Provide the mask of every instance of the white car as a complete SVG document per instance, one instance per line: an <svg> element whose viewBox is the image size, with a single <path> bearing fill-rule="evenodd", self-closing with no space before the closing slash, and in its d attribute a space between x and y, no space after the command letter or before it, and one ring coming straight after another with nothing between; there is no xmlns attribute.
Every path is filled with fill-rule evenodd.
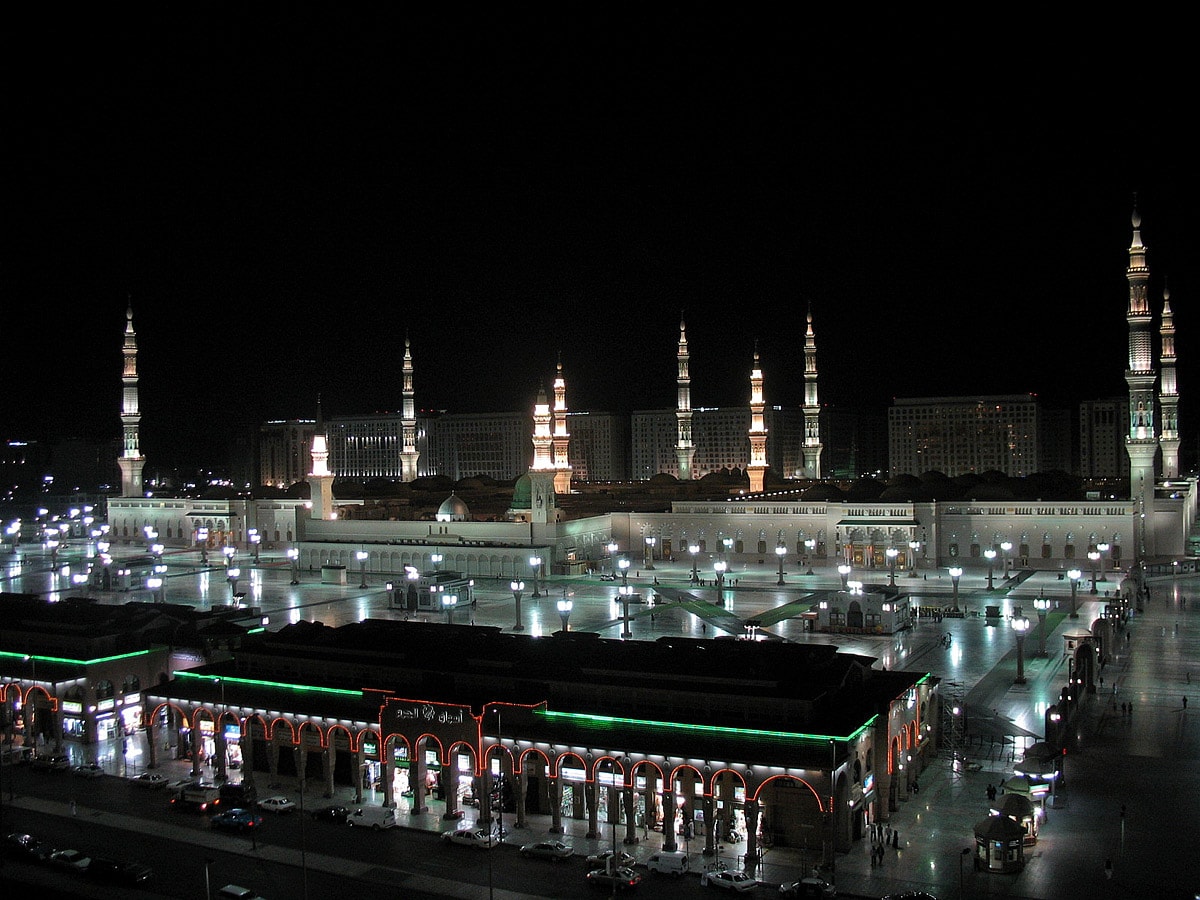
<svg viewBox="0 0 1200 900"><path fill-rule="evenodd" d="M90 857L75 849L62 849L54 852L48 857L48 861L51 865L78 872L84 872L90 863Z"/></svg>
<svg viewBox="0 0 1200 900"><path fill-rule="evenodd" d="M151 789L158 789L163 788L168 784L168 779L164 776L158 773L146 772L131 778L129 782L135 786Z"/></svg>
<svg viewBox="0 0 1200 900"><path fill-rule="evenodd" d="M587 856L587 864L589 868L602 868L607 869L611 867L609 861L614 855L613 850L606 850ZM616 861L612 865L616 867L629 867L634 865L635 859L632 855L622 851L616 851Z"/></svg>
<svg viewBox="0 0 1200 900"><path fill-rule="evenodd" d="M257 805L263 810L278 813L290 812L296 808L296 803L288 798L283 796L271 796L259 801Z"/></svg>
<svg viewBox="0 0 1200 900"><path fill-rule="evenodd" d="M739 871L723 870L706 874L708 886L740 892L755 890L758 886L758 881Z"/></svg>
<svg viewBox="0 0 1200 900"><path fill-rule="evenodd" d="M469 828L463 828L458 830L444 832L441 837L446 843L470 846L480 849L490 849L498 845L499 837L485 830Z"/></svg>

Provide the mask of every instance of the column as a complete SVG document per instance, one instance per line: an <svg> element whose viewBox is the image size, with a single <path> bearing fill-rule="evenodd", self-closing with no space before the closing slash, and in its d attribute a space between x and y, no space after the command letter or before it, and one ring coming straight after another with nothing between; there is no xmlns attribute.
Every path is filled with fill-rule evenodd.
<svg viewBox="0 0 1200 900"><path fill-rule="evenodd" d="M714 801L711 795L705 795L702 801L703 818L705 830L705 846L703 852L703 856L713 856L715 853L714 829L715 822L714 813L715 815Z"/></svg>
<svg viewBox="0 0 1200 900"><path fill-rule="evenodd" d="M355 792L355 804L361 804L363 799L363 778L366 760L365 755L361 748L361 740L358 748L353 752L353 777Z"/></svg>
<svg viewBox="0 0 1200 900"><path fill-rule="evenodd" d="M630 845L638 843L638 839L636 831L636 818L635 813L636 795L633 785L621 787L621 798L624 808L624 814L626 829L626 836L623 840L624 844Z"/></svg>
<svg viewBox="0 0 1200 900"><path fill-rule="evenodd" d="M242 755L242 780L247 789L254 795L254 737L252 720L248 718L244 724L244 729L241 741Z"/></svg>
<svg viewBox="0 0 1200 900"><path fill-rule="evenodd" d="M561 776L553 775L548 778L549 790L549 800L551 808L551 826L548 833L557 834L564 834L561 815Z"/></svg>
<svg viewBox="0 0 1200 900"><path fill-rule="evenodd" d="M324 798L332 798L334 794L334 763L333 759L334 749L332 743L333 738L329 738L329 744L323 749L322 755L323 778L325 786Z"/></svg>
<svg viewBox="0 0 1200 900"><path fill-rule="evenodd" d="M599 788L597 781L585 782L585 796L588 819L588 829L585 837L589 839L596 839L598 832L598 810Z"/></svg>
<svg viewBox="0 0 1200 900"><path fill-rule="evenodd" d="M759 805L757 801L747 800L745 804L746 832L747 848L744 867L747 873L752 873L757 869L759 852L757 835L759 814Z"/></svg>
<svg viewBox="0 0 1200 900"><path fill-rule="evenodd" d="M145 726L146 734L148 761L147 768L151 770L157 768L157 734L156 727L153 721L148 718ZM11 745L11 737L9 737L8 744Z"/></svg>
<svg viewBox="0 0 1200 900"><path fill-rule="evenodd" d="M663 849L669 852L675 852L678 848L676 837L676 822L677 806L673 779L664 779L662 794L662 803L664 816L663 823Z"/></svg>
<svg viewBox="0 0 1200 900"><path fill-rule="evenodd" d="M654 801L657 789L656 772L648 766L644 768L645 776L645 787L642 794L644 817L648 827L653 828L656 824L656 809ZM629 789L633 790L633 781Z"/></svg>
<svg viewBox="0 0 1200 900"><path fill-rule="evenodd" d="M278 779L278 771L279 745L274 739L269 739L266 744L268 758L269 776L270 783L276 783Z"/></svg>
<svg viewBox="0 0 1200 900"><path fill-rule="evenodd" d="M380 772L380 782L383 795L382 806L386 808L395 808L397 804L394 790L395 768L395 746L393 741L389 739L382 744Z"/></svg>
<svg viewBox="0 0 1200 900"><path fill-rule="evenodd" d="M214 780L219 783L226 781L227 763L227 748L224 730L224 721L222 717L217 719L214 737L214 753L216 762L214 776Z"/></svg>
<svg viewBox="0 0 1200 900"><path fill-rule="evenodd" d="M191 719L193 726L190 733L191 740L192 758L191 774L193 778L198 778L201 773L201 761L202 749L201 734L198 722L194 710Z"/></svg>
<svg viewBox="0 0 1200 900"><path fill-rule="evenodd" d="M413 792L413 801L412 812L416 814L428 812L425 781L427 773L427 768L424 758L424 747L415 747L409 766L410 788Z"/></svg>
<svg viewBox="0 0 1200 900"><path fill-rule="evenodd" d="M301 744L293 746L293 751L294 763L297 776L300 780L302 787L304 786L306 781L307 759L307 755L308 751Z"/></svg>
<svg viewBox="0 0 1200 900"><path fill-rule="evenodd" d="M446 820L451 820L459 818L458 805L458 795L455 774L449 765L442 768L440 779L442 791L445 802L445 811L442 818ZM486 804L487 796L486 791L481 799L479 822L490 821L490 818L485 817L485 812L490 813ZM486 772L480 778L481 789L486 790L490 789L490 773Z"/></svg>
<svg viewBox="0 0 1200 900"><path fill-rule="evenodd" d="M524 777L524 771L520 772L514 772L512 781L514 793L514 800L516 807L516 822L515 827L521 829L526 828L526 805L525 801L526 787Z"/></svg>

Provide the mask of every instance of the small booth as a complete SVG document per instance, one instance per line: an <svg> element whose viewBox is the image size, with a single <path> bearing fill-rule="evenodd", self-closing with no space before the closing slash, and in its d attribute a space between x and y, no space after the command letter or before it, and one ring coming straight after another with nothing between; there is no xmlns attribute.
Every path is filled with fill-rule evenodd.
<svg viewBox="0 0 1200 900"><path fill-rule="evenodd" d="M1000 799L998 805L990 811L992 815L998 815L1007 816L1023 828L1025 832L1024 845L1029 846L1036 844L1041 818L1040 809L1034 806L1028 797L1018 792L1006 792Z"/></svg>
<svg viewBox="0 0 1200 900"><path fill-rule="evenodd" d="M975 824L974 829L976 843L975 866L977 870L991 872L1017 872L1023 868L1024 860L1023 856L1025 832L1024 828L1007 816L996 814L988 817Z"/></svg>

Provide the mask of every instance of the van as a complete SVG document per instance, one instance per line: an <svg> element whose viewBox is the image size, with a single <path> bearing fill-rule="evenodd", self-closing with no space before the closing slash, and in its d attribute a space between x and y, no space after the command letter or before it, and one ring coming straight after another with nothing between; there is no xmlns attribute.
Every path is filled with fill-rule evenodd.
<svg viewBox="0 0 1200 900"><path fill-rule="evenodd" d="M346 824L353 827L369 827L376 830L394 827L398 825L395 809L375 806L366 806L355 809L346 819Z"/></svg>
<svg viewBox="0 0 1200 900"><path fill-rule="evenodd" d="M686 853L679 851L660 851L650 856L646 862L646 867L650 872L660 874L667 874L678 877L689 871L689 859Z"/></svg>
<svg viewBox="0 0 1200 900"><path fill-rule="evenodd" d="M250 889L234 884L227 884L218 891L217 896L223 900L266 900L261 895Z"/></svg>

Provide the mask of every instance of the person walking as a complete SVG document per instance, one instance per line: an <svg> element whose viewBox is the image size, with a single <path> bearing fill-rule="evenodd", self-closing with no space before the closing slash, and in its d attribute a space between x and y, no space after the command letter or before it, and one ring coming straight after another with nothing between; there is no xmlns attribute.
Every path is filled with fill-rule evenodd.
<svg viewBox="0 0 1200 900"><path fill-rule="evenodd" d="M1105 860L1105 873L1106 879L1112 880L1113 875L1113 869L1111 860L1110 858Z"/></svg>
<svg viewBox="0 0 1200 900"><path fill-rule="evenodd" d="M1183 695L1182 701L1183 709L1186 710L1187 708L1187 697Z"/></svg>

